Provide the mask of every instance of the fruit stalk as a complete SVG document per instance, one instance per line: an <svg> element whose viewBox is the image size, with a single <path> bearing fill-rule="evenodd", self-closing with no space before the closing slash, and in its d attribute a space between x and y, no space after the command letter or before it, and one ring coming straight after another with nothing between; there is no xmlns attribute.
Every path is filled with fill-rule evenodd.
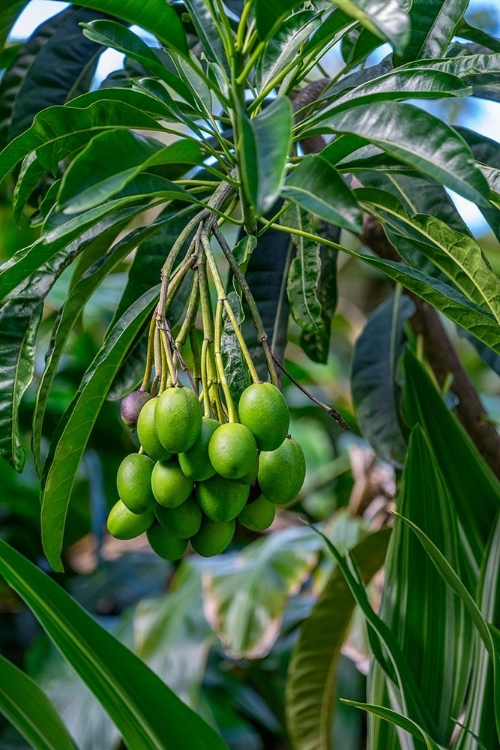
<svg viewBox="0 0 500 750"><path fill-rule="evenodd" d="M217 302L215 320L215 332L214 349L216 366L219 379L224 395L228 412L229 422L238 422L238 415L225 376L221 350L220 346L222 334L222 323L223 301L219 299Z"/></svg>

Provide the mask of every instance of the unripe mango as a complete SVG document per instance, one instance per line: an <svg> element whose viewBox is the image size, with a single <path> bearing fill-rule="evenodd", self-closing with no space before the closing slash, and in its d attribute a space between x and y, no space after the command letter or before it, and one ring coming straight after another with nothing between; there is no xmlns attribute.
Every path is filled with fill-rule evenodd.
<svg viewBox="0 0 500 750"><path fill-rule="evenodd" d="M288 407L282 393L272 383L255 383L243 391L239 401L238 410L240 422L244 425L253 433L258 449L264 451L271 451L277 449L282 443L288 433L290 417Z"/></svg>
<svg viewBox="0 0 500 750"><path fill-rule="evenodd" d="M156 406L155 417L156 432L160 442L170 453L183 453L193 446L200 434L202 422L202 409L197 397L191 389L182 387L168 387L160 396Z"/></svg>

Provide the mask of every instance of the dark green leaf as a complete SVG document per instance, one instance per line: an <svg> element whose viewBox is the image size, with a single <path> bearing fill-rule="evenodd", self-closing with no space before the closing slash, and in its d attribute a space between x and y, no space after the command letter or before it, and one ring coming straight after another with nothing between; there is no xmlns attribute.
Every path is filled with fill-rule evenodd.
<svg viewBox="0 0 500 750"><path fill-rule="evenodd" d="M0 11L0 48L3 48L8 35L18 16L26 5L28 5L28 0L10 0L8 4L4 5Z"/></svg>
<svg viewBox="0 0 500 750"><path fill-rule="evenodd" d="M456 31L458 36L462 37L478 44L494 52L500 52L500 40L483 30L475 27L469 23L464 19L462 19Z"/></svg>
<svg viewBox="0 0 500 750"><path fill-rule="evenodd" d="M271 349L279 361L283 360L287 339L287 332L289 313L289 304L286 292L286 283L291 254L291 236L271 228L258 238L257 245L250 258L245 275L259 310ZM258 341L255 327L246 304L243 304L245 317L242 327L242 331L251 355L261 379L266 380L268 374L263 351Z"/></svg>
<svg viewBox="0 0 500 750"><path fill-rule="evenodd" d="M224 750L226 746L216 732L188 707L138 658L96 622L57 584L4 542L0 540L0 572L8 583L26 602L63 655L100 701L118 728L126 744L132 748L157 748L161 750L184 750L188 747L197 750Z"/></svg>
<svg viewBox="0 0 500 750"><path fill-rule="evenodd" d="M477 132L462 128L456 129L466 141L471 149L476 160L497 169L500 169L500 152L497 142L486 137ZM480 209L498 239L500 239L500 209L491 206Z"/></svg>
<svg viewBox="0 0 500 750"><path fill-rule="evenodd" d="M258 115L251 120L243 113L241 122L243 130L242 135L241 164L246 190L257 213L265 213L271 209L279 195L284 177L285 167L291 143L292 109L290 99L283 97L278 97Z"/></svg>
<svg viewBox="0 0 500 750"><path fill-rule="evenodd" d="M408 15L401 0L337 0L336 5L349 16L358 21L369 31L384 41L390 42L396 51L400 52L405 46L409 37L410 29Z"/></svg>
<svg viewBox="0 0 500 750"><path fill-rule="evenodd" d="M65 519L77 470L96 419L117 371L129 349L150 314L158 298L159 290L158 284L131 306L113 328L87 371L73 400L61 420L52 441L44 471L42 510L42 539L46 556L54 570L63 570L60 558L63 542Z"/></svg>
<svg viewBox="0 0 500 750"><path fill-rule="evenodd" d="M318 29L304 47L304 54L313 50L322 48L336 37L339 32L345 32L347 28L355 23L352 18L338 8L334 8L327 17L323 19Z"/></svg>
<svg viewBox="0 0 500 750"><path fill-rule="evenodd" d="M292 653L286 688L287 727L294 747L304 750L329 750L331 743L332 719L336 689L336 674L342 647L355 606L355 601L342 573L336 568L316 602L310 615L301 626L299 639ZM386 528L367 536L356 544L352 550L353 557L362 574L364 582L368 583L383 564L391 530Z"/></svg>
<svg viewBox="0 0 500 750"><path fill-rule="evenodd" d="M446 483L454 500L459 520L466 536L467 546L479 569L492 526L500 506L500 484L461 426L449 411L427 372L411 352L407 351L405 355L405 375L406 405L405 414L410 426L420 424L425 431L433 450ZM481 498L481 502L477 503L477 498Z"/></svg>
<svg viewBox="0 0 500 750"><path fill-rule="evenodd" d="M204 53L209 61L223 66L225 59L225 55L221 37L214 20L214 16L216 12L212 0L186 0L186 6L190 14L191 20L196 30L198 37L202 44Z"/></svg>
<svg viewBox="0 0 500 750"><path fill-rule="evenodd" d="M230 320L224 310L223 317L223 329L221 341L221 350L225 376L233 399L236 404L238 403L243 390L250 385L251 381L250 375L237 339ZM243 321L243 312L240 298L236 291L228 293L228 299L235 316L237 323L241 324Z"/></svg>
<svg viewBox="0 0 500 750"><path fill-rule="evenodd" d="M401 422L401 411L400 407L401 391L397 381L397 364L405 346L403 327L408 318L413 314L415 307L409 297L397 295L393 297L375 310L370 316L355 346L352 362L351 383L352 395L358 422L363 435L371 444L377 453L386 459L402 465L406 451L406 441Z"/></svg>
<svg viewBox="0 0 500 750"><path fill-rule="evenodd" d="M255 0L255 12L257 31L260 39L265 39L280 28L281 22L292 13L294 7L300 4L300 0L273 0L272 4L263 0Z"/></svg>
<svg viewBox="0 0 500 750"><path fill-rule="evenodd" d="M293 236L292 239L296 248L296 254L291 262L288 275L287 292L292 314L298 325L304 330L319 334L324 332L321 304L317 296L321 267L319 242L301 236ZM283 216L283 222L289 226L302 231L310 232L311 226L311 218L308 213L293 205Z"/></svg>
<svg viewBox="0 0 500 750"><path fill-rule="evenodd" d="M0 711L18 730L36 750L74 750L74 745L69 734L52 704L34 681L15 666L0 655Z"/></svg>
<svg viewBox="0 0 500 750"><path fill-rule="evenodd" d="M194 165L200 164L203 158L199 146L192 140L180 139L167 146L158 141L140 136L127 130L114 130L102 133L94 137L87 146L72 162L63 177L58 195L58 202L66 213L80 213L101 204L121 191L141 172L150 171L159 166L170 166L172 170L171 177L176 178L175 165L181 173Z"/></svg>
<svg viewBox="0 0 500 750"><path fill-rule="evenodd" d="M405 69L412 68L416 68L421 71L427 68L432 70L445 72L464 80L470 84L476 83L478 78L487 74L500 73L500 54L496 53L494 54L478 54L462 55L457 57L438 59L420 60L406 64Z"/></svg>
<svg viewBox="0 0 500 750"><path fill-rule="evenodd" d="M410 13L411 29L410 37L404 52L404 61L422 58L438 58L443 57L456 32L458 26L469 4L469 0L413 0Z"/></svg>
<svg viewBox="0 0 500 750"><path fill-rule="evenodd" d="M287 180L281 191L283 196L326 221L359 233L362 229L362 214L354 194L339 173L328 162L319 155L311 155L305 157Z"/></svg>
<svg viewBox="0 0 500 750"><path fill-rule="evenodd" d="M466 143L451 127L430 114L411 105L393 102L378 102L365 107L355 107L346 112L330 117L326 123L329 131L357 135L378 146L391 156L407 164L483 207L489 207L487 198L489 194L487 182L474 162L472 154ZM328 146L321 154L328 161Z"/></svg>
<svg viewBox="0 0 500 750"><path fill-rule="evenodd" d="M79 23L96 16L96 12L70 7L40 25L21 49L12 65L2 77L0 84L0 143L2 147L29 127L38 112L51 105L61 105L66 102L74 85L90 61L96 60L101 50L83 37Z"/></svg>

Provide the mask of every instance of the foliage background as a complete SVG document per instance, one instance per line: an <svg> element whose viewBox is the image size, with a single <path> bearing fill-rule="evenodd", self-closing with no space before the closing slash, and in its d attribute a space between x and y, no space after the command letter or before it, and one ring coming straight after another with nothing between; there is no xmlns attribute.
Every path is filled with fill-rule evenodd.
<svg viewBox="0 0 500 750"><path fill-rule="evenodd" d="M342 549L353 542L363 527L390 509L395 478L389 466L375 460L368 444L360 437L352 409L349 376L353 347L370 313L390 294L390 282L348 257L340 258L338 312L334 317L329 362L325 367L311 362L298 345L300 330L292 322L286 356L289 370L324 402L336 404L352 427L348 436L289 383L284 382L295 434L305 449L308 468L307 482L295 508L283 512L263 543L241 530L230 553L214 561L190 560L174 567L154 557L142 541L117 544L103 533L107 512L115 500L115 473L124 454L133 448L132 438L119 419L117 401L106 402L93 433L77 481L67 528L68 541L74 540L68 572L57 578L80 603L110 630L138 652L172 688L221 730L231 749L289 748L284 722L284 678L299 623L306 617L332 565L325 557L313 572L321 547L295 515L302 511L314 521L326 521L329 534ZM0 650L37 680L55 702L82 750L115 748L118 734L99 705L41 632L29 610L6 589L0 588ZM53 427L69 403L110 322L125 282L128 259L120 271L109 276L86 307L85 316L65 355L48 406L47 431ZM31 457L23 474L17 474L4 462L0 462L0 508L1 536L30 559L43 564L40 544L38 482ZM339 668L339 694L363 701L367 654L364 632L357 617ZM467 340L458 338L452 325L447 327L492 418L500 420L500 379L483 365ZM498 103L458 99L432 106L432 112L446 107L451 120L495 138ZM261 629L249 635L240 622L214 629L213 607L223 612L234 585L242 587L249 602L263 607ZM7 259L36 236L24 219L20 228L13 223L8 195L0 198L0 261ZM344 750L362 748L365 716L354 709L340 705L336 729ZM71 275L64 273L46 299L38 353L40 373L55 314L66 296ZM456 202L498 274L500 270L499 246L472 205L459 198ZM490 33L499 33L499 12L496 3L473 2L467 18ZM280 596L254 583L271 573L282 553L289 574ZM64 4L33 2L14 30L14 35L27 34L45 4L53 12ZM28 747L16 731L0 720L0 747L4 749ZM31 385L23 403L20 416L27 442L36 384ZM240 550L252 542L236 583L230 575L235 559L241 562ZM109 53L105 64L111 67L120 60ZM334 72L338 61L332 53L329 63ZM110 73L102 64L98 76Z"/></svg>

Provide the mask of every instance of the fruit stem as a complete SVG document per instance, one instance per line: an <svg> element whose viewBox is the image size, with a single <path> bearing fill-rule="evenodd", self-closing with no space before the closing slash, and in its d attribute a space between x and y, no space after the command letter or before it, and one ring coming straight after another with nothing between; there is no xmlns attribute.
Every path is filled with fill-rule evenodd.
<svg viewBox="0 0 500 750"><path fill-rule="evenodd" d="M176 349L180 350L182 346L186 343L187 338L196 320L196 316L198 308L199 296L199 287L197 271L195 271L189 300L185 318L175 342Z"/></svg>
<svg viewBox="0 0 500 750"><path fill-rule="evenodd" d="M178 383L178 378L177 369L173 357L169 338L172 336L169 329L159 326L161 343L162 345L162 356L165 356L166 363L171 380L171 385L175 387Z"/></svg>
<svg viewBox="0 0 500 750"><path fill-rule="evenodd" d="M232 272L240 285L244 295L257 332L258 340L263 349L272 383L279 388L279 382L272 355L268 342L268 338L256 303L249 286L235 259L233 254L223 234L218 226L214 226L213 233L224 254Z"/></svg>
<svg viewBox="0 0 500 750"><path fill-rule="evenodd" d="M307 396L310 400L323 409L344 429L349 432L350 428L346 421L342 418L341 414L333 407L329 406L315 397L308 391L291 375L271 352L274 361L279 368L294 384L297 388Z"/></svg>
<svg viewBox="0 0 500 750"><path fill-rule="evenodd" d="M220 298L217 302L215 320L215 333L214 346L215 360L219 379L224 395L228 412L229 422L238 422L238 416L225 375L220 345L222 334L222 315L224 306L223 302Z"/></svg>
<svg viewBox="0 0 500 750"><path fill-rule="evenodd" d="M140 389L142 391L146 391L149 385L151 377L154 357L154 343L156 324L155 316L153 316L150 323L148 335L148 341L146 359L146 365L144 374Z"/></svg>
<svg viewBox="0 0 500 750"><path fill-rule="evenodd" d="M208 418L210 415L209 387L207 381L207 360L209 343L207 338L205 337L202 344L201 361L201 371L202 389L204 409L204 416Z"/></svg>
<svg viewBox="0 0 500 750"><path fill-rule="evenodd" d="M160 382L160 394L162 391L162 384L163 380L162 375L162 356L160 338L160 334L159 329L155 326L154 343L154 356L155 372L156 376Z"/></svg>

